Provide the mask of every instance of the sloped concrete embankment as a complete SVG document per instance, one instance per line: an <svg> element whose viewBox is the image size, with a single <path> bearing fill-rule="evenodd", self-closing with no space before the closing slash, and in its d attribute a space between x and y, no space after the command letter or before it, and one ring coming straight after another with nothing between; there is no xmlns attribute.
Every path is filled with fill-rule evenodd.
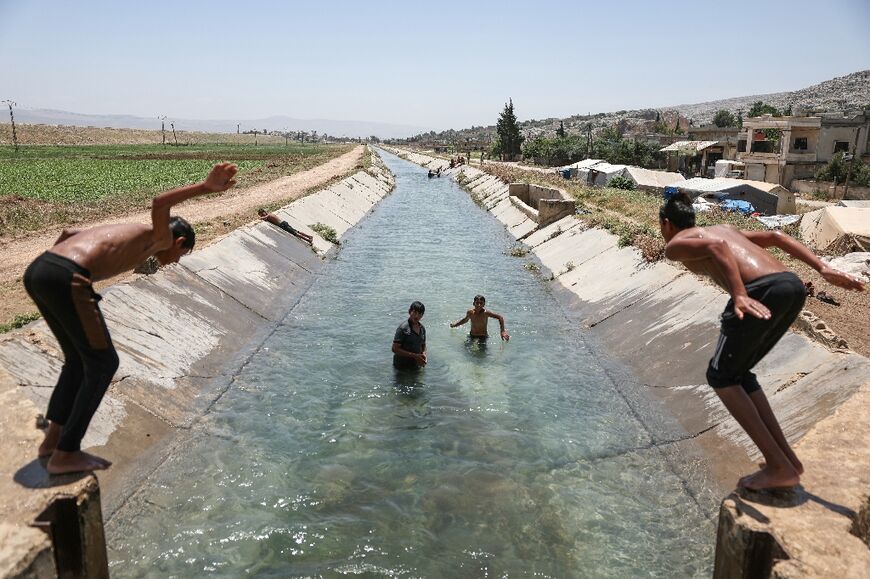
<svg viewBox="0 0 870 579"><path fill-rule="evenodd" d="M259 222L240 228L219 241L150 276L142 276L107 289L101 306L120 357L120 368L84 440L84 447L115 462L113 468L99 476L103 489L103 510L109 517L171 450L175 435L190 428L232 384L234 374L310 286L336 247L309 228L318 222L334 228L339 240L394 188L394 178L374 152L372 166L328 188L295 201L274 213L297 229L314 235L314 249L268 223ZM94 477L49 477L34 457L41 435L34 426L37 414L44 411L62 364L62 354L44 321L37 321L23 330L0 337L0 422L8 438L3 448L0 481L0 536L19 538L12 552L0 551L0 576L25 576L28 569L42 569L51 558L51 542L28 526L61 497L96 496L88 524L100 524L97 550L79 553L79 563L105 557L100 514L99 488ZM94 569L78 568L80 576L100 576Z"/></svg>
<svg viewBox="0 0 870 579"><path fill-rule="evenodd" d="M647 264L635 248L619 248L616 237L602 230L587 228L572 215L539 230L535 222L508 200L508 184L476 168L464 167L449 172L540 261L542 275L551 280L567 307L598 341L602 350L624 362L653 395L665 401L688 433L686 440L671 443L673 453L688 455L696 443L705 451L707 465L723 485L733 485L739 475L755 468L756 448L705 383L704 373L718 334L718 318L729 296L683 269L664 263ZM870 361L850 351L833 350L801 334L790 332L755 370L788 439L793 442L807 469L797 494L782 503L763 497L744 498L732 493L721 504L715 576L867 577L870 569L870 403ZM404 158L430 168L447 167L446 161L417 153L391 149Z"/></svg>

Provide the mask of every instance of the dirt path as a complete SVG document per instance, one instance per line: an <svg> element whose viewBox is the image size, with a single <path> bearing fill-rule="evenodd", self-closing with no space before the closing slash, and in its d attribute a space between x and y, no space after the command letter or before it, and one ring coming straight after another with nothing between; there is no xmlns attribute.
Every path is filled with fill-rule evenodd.
<svg viewBox="0 0 870 579"><path fill-rule="evenodd" d="M255 211L257 207L281 200L292 200L340 175L348 172L362 159L366 149L361 145L347 153L314 168L245 189L234 189L220 197L194 199L183 204L172 212L183 216L194 225L211 221L249 215L252 220L256 218ZM28 264L41 253L51 246L60 232L58 228L47 233L20 238L0 237L0 323L9 321L17 314L36 311L24 291L20 279ZM149 222L151 211L140 211L117 216L96 222L76 225L82 227L126 221ZM107 281L115 283L122 277Z"/></svg>

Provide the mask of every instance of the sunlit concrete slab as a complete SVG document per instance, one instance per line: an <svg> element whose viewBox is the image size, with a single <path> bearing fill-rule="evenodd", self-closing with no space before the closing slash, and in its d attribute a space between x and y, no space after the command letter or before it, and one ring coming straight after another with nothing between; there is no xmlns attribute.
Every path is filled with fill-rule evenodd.
<svg viewBox="0 0 870 579"><path fill-rule="evenodd" d="M185 267L228 294L264 318L272 320L278 319L282 312L274 307L274 296L279 294L293 302L308 285L310 274L302 268L273 250L239 233L234 233L223 239L219 245L211 246L186 258L182 263Z"/></svg>

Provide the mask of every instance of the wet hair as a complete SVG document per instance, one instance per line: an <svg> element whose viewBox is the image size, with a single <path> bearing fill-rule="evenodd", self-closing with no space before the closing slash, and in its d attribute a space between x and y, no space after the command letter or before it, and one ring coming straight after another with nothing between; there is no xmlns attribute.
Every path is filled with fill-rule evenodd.
<svg viewBox="0 0 870 579"><path fill-rule="evenodd" d="M264 208L260 207L262 208L258 208L257 211L258 214L266 214L267 212Z"/></svg>
<svg viewBox="0 0 870 579"><path fill-rule="evenodd" d="M695 213L690 196L683 191L672 196L661 206L659 214L660 220L667 220L679 229L687 229L695 226Z"/></svg>
<svg viewBox="0 0 870 579"><path fill-rule="evenodd" d="M195 233L191 225L184 219L178 216L173 216L168 223L174 240L180 237L184 237L185 241L183 245L184 249L193 249L195 242Z"/></svg>
<svg viewBox="0 0 870 579"><path fill-rule="evenodd" d="M409 313L415 311L423 315L425 311L425 307L423 303L419 301L414 301L409 308Z"/></svg>
<svg viewBox="0 0 870 579"><path fill-rule="evenodd" d="M473 301L474 302L480 301L480 302L485 304L486 300L484 296L479 294L474 296Z"/></svg>

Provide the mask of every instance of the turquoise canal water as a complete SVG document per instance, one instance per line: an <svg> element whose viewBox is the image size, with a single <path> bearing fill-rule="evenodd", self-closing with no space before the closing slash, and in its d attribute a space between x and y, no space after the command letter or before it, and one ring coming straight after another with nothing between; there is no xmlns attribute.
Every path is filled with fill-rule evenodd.
<svg viewBox="0 0 870 579"><path fill-rule="evenodd" d="M508 255L513 242L501 225L447 178L429 180L420 168L386 154L384 158L397 177L397 187L348 238L338 256L247 365L174 457L161 466L134 500L140 507L110 538L111 573L116 577L167 576L368 577L681 577L710 575L715 531L709 510L699 506L656 443L663 429L676 429L670 418L619 387L591 351L581 329L566 318L544 280L523 266L528 260ZM415 376L397 376L391 365L392 335L414 299L424 302L430 364ZM485 345L467 340L468 325L450 330L448 323L462 318L476 292L486 295L488 308L504 315L512 341L501 343L494 319Z"/></svg>

